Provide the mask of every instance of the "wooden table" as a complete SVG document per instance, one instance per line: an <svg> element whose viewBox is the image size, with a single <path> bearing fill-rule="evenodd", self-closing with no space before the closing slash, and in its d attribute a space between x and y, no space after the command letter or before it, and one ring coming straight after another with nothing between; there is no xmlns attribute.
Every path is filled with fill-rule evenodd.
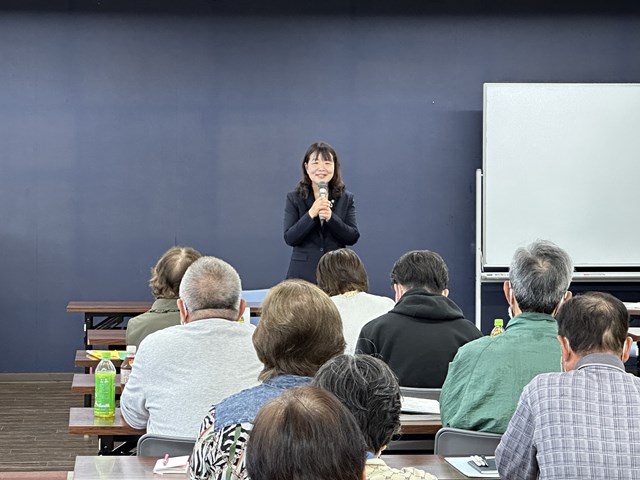
<svg viewBox="0 0 640 480"><path fill-rule="evenodd" d="M106 478L113 480L143 480L147 479L158 480L161 476L153 474L153 468L158 458L153 457L122 456L77 456L74 471L74 480L102 480ZM452 467L442 457L434 455L383 455L383 459L391 466L397 468L408 466L422 469L437 476L438 480L461 480L467 478ZM189 477L185 474L173 474L166 477L177 480L182 480Z"/></svg>
<svg viewBox="0 0 640 480"><path fill-rule="evenodd" d="M128 425L123 418L119 408L117 408L115 418L108 420L94 418L93 409L89 407L70 408L69 432L75 434L96 435L101 439L100 446L100 452L108 454L114 452L114 437L130 437L129 440L135 440L146 432L143 430L137 430ZM434 435L441 427L441 420L439 415L423 415L401 414L401 433L409 435Z"/></svg>
<svg viewBox="0 0 640 480"><path fill-rule="evenodd" d="M111 419L98 418L94 416L93 408L83 407L73 407L70 409L69 426L69 433L85 435L94 435L98 436L99 442L99 454L105 455L129 454L136 445L138 438L144 434L147 430L139 430L129 426L123 418L120 409L116 408L115 416ZM115 448L115 441L123 443Z"/></svg>
<svg viewBox="0 0 640 480"><path fill-rule="evenodd" d="M70 301L66 307L66 311L72 313L83 313L84 317L84 340L86 346L91 345L87 336L87 332L92 329L106 329L125 328L124 319L134 317L149 310L152 306L152 302L146 301ZM261 316L262 302L247 302L247 306L250 310L250 316Z"/></svg>
<svg viewBox="0 0 640 480"><path fill-rule="evenodd" d="M120 409L116 409L116 415L113 420L106 422L94 418L93 413L93 409L88 407L73 407L70 414L69 431L71 433L95 435L112 434L110 435L128 435L137 434L142 435L145 431L133 429L125 422L120 413ZM434 434L442 427L441 420L439 415L423 415L401 414L401 433L406 434Z"/></svg>
<svg viewBox="0 0 640 480"><path fill-rule="evenodd" d="M153 302L149 301L70 301L66 307L66 311L72 313L83 313L86 315L94 314L101 317L111 314L118 315L130 316L129 313L137 315L150 309Z"/></svg>
<svg viewBox="0 0 640 480"><path fill-rule="evenodd" d="M400 418L401 424L401 434L406 435L416 435L434 434L442 427L440 415L434 414L429 415L415 414L401 414Z"/></svg>
<svg viewBox="0 0 640 480"><path fill-rule="evenodd" d="M383 454L381 458L386 462L388 466L395 468L412 467L423 470L434 475L440 480L454 480L467 479L467 477L451 466L444 460L444 457L436 455L418 454L385 455Z"/></svg>
<svg viewBox="0 0 640 480"><path fill-rule="evenodd" d="M123 324L125 319L133 317L145 312L151 308L152 302L145 301L70 301L66 307L66 311L72 313L83 313L84 317L84 335L85 345L89 345L87 335L87 331L93 329L109 329L116 328ZM99 321L96 321L97 318L103 318Z"/></svg>
<svg viewBox="0 0 640 480"><path fill-rule="evenodd" d="M70 472L60 471L22 471L18 472L0 472L0 480L67 480Z"/></svg>
<svg viewBox="0 0 640 480"><path fill-rule="evenodd" d="M72 393L75 393L89 395L93 395L95 390L95 374L74 374L73 377L71 388ZM117 395L122 393L122 387L120 381L120 375L117 373L115 381L115 392Z"/></svg>
<svg viewBox="0 0 640 480"><path fill-rule="evenodd" d="M97 345L104 346L126 346L126 330L122 329L91 329L87 331L87 345L93 346Z"/></svg>
<svg viewBox="0 0 640 480"><path fill-rule="evenodd" d="M95 368L100 361L100 360L92 357L87 354L85 350L77 350L75 356L75 367L82 367L86 369L91 368ZM122 360L118 359L111 359L111 361L116 368L121 367Z"/></svg>
<svg viewBox="0 0 640 480"><path fill-rule="evenodd" d="M131 435L143 435L146 431L136 429L128 425L122 416L119 408L116 408L115 416L111 419L106 419L98 418L94 416L93 408L79 407L70 407L69 429L69 433L75 434L92 435L112 435L116 436Z"/></svg>

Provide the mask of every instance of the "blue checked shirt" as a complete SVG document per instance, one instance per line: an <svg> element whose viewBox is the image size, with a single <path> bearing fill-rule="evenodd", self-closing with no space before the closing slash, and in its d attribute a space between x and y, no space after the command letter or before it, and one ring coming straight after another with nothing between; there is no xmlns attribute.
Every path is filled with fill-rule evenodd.
<svg viewBox="0 0 640 480"><path fill-rule="evenodd" d="M501 478L512 480L529 479L640 479L640 378L627 374L620 359L610 354L597 353L587 355L578 362L575 370L565 373L548 373L537 376L525 387L516 410L496 452L496 460Z"/></svg>

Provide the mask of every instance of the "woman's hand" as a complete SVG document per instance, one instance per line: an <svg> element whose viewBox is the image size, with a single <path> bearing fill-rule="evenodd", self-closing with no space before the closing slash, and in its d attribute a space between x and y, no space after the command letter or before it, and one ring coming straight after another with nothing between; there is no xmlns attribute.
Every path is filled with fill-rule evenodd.
<svg viewBox="0 0 640 480"><path fill-rule="evenodd" d="M309 210L309 214L312 219L314 219L319 216L326 221L330 219L331 215L331 203L328 199L323 197L318 197L315 201Z"/></svg>

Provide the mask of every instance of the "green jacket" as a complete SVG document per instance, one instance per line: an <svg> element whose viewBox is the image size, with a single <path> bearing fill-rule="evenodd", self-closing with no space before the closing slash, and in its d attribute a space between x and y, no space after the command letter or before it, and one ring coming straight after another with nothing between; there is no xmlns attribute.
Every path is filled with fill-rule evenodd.
<svg viewBox="0 0 640 480"><path fill-rule="evenodd" d="M462 346L449 366L447 377L443 385L440 400L442 426L497 433L504 433L517 405L520 396L525 386L537 375L541 373L561 371L560 348L557 338L557 324L554 318L545 314L528 312L520 314L509 321L504 333L494 337L483 337Z"/></svg>
<svg viewBox="0 0 640 480"><path fill-rule="evenodd" d="M180 316L177 304L177 299L156 299L153 304L150 310L140 315L129 320L127 325L126 338L127 345L135 345L138 347L144 338L148 335L164 328L180 324Z"/></svg>

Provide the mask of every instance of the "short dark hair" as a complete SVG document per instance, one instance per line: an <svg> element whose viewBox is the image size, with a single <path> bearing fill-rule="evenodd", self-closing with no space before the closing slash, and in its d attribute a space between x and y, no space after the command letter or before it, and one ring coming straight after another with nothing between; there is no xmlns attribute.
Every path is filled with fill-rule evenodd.
<svg viewBox="0 0 640 480"><path fill-rule="evenodd" d="M519 307L521 311L551 314L556 308L568 289L572 278L573 263L568 253L550 241L542 240L537 240L524 247L518 248L515 252L509 269L509 280Z"/></svg>
<svg viewBox="0 0 640 480"><path fill-rule="evenodd" d="M314 379L314 384L326 389L336 396L351 412L360 426L369 450L375 454L390 442L394 434L399 433L400 429L401 395L398 380L386 363L379 359L366 355L341 355L331 360L321 367Z"/></svg>
<svg viewBox="0 0 640 480"><path fill-rule="evenodd" d="M368 292L368 279L366 270L360 258L352 249L342 248L324 254L319 261L316 271L317 285L330 296L342 294L351 291L364 292Z"/></svg>
<svg viewBox="0 0 640 480"><path fill-rule="evenodd" d="M598 352L622 353L625 341L628 335L629 321L629 313L623 302L610 294L601 292L587 292L571 298L561 307L556 317L559 335L567 338L572 350L579 355Z"/></svg>
<svg viewBox="0 0 640 480"><path fill-rule="evenodd" d="M366 448L356 421L342 403L327 391L313 386L305 386L286 390L283 394L267 403L257 414L246 449L246 468L251 480L361 480L364 472L366 456Z"/></svg>
<svg viewBox="0 0 640 480"><path fill-rule="evenodd" d="M398 284L408 289L417 288L421 288L431 293L439 294L444 290L448 288L448 269L446 264L441 256L433 251L425 250L414 250L406 253L399 258L394 265L391 274L391 285Z"/></svg>
<svg viewBox="0 0 640 480"><path fill-rule="evenodd" d="M282 282L270 289L263 303L261 319L253 335L253 343L260 361L265 365L259 377L262 382L281 374L288 374L304 376L313 376L324 363L335 356L343 353L346 346L343 334L342 320L336 306L327 294L314 285L303 280L294 279Z"/></svg>
<svg viewBox="0 0 640 480"><path fill-rule="evenodd" d="M310 145L303 158L302 165L302 177L296 189L301 196L306 199L312 191L312 183L307 173L305 168L311 159L319 156L323 159L332 159L334 164L334 173L332 178L329 182L328 187L331 197L337 197L341 196L345 188L341 174L340 161L334 148L326 142L317 142Z"/></svg>
<svg viewBox="0 0 640 480"><path fill-rule="evenodd" d="M189 247L174 246L165 252L151 269L151 275L149 283L155 298L178 298L180 284L185 273L189 266L202 256L197 250Z"/></svg>

